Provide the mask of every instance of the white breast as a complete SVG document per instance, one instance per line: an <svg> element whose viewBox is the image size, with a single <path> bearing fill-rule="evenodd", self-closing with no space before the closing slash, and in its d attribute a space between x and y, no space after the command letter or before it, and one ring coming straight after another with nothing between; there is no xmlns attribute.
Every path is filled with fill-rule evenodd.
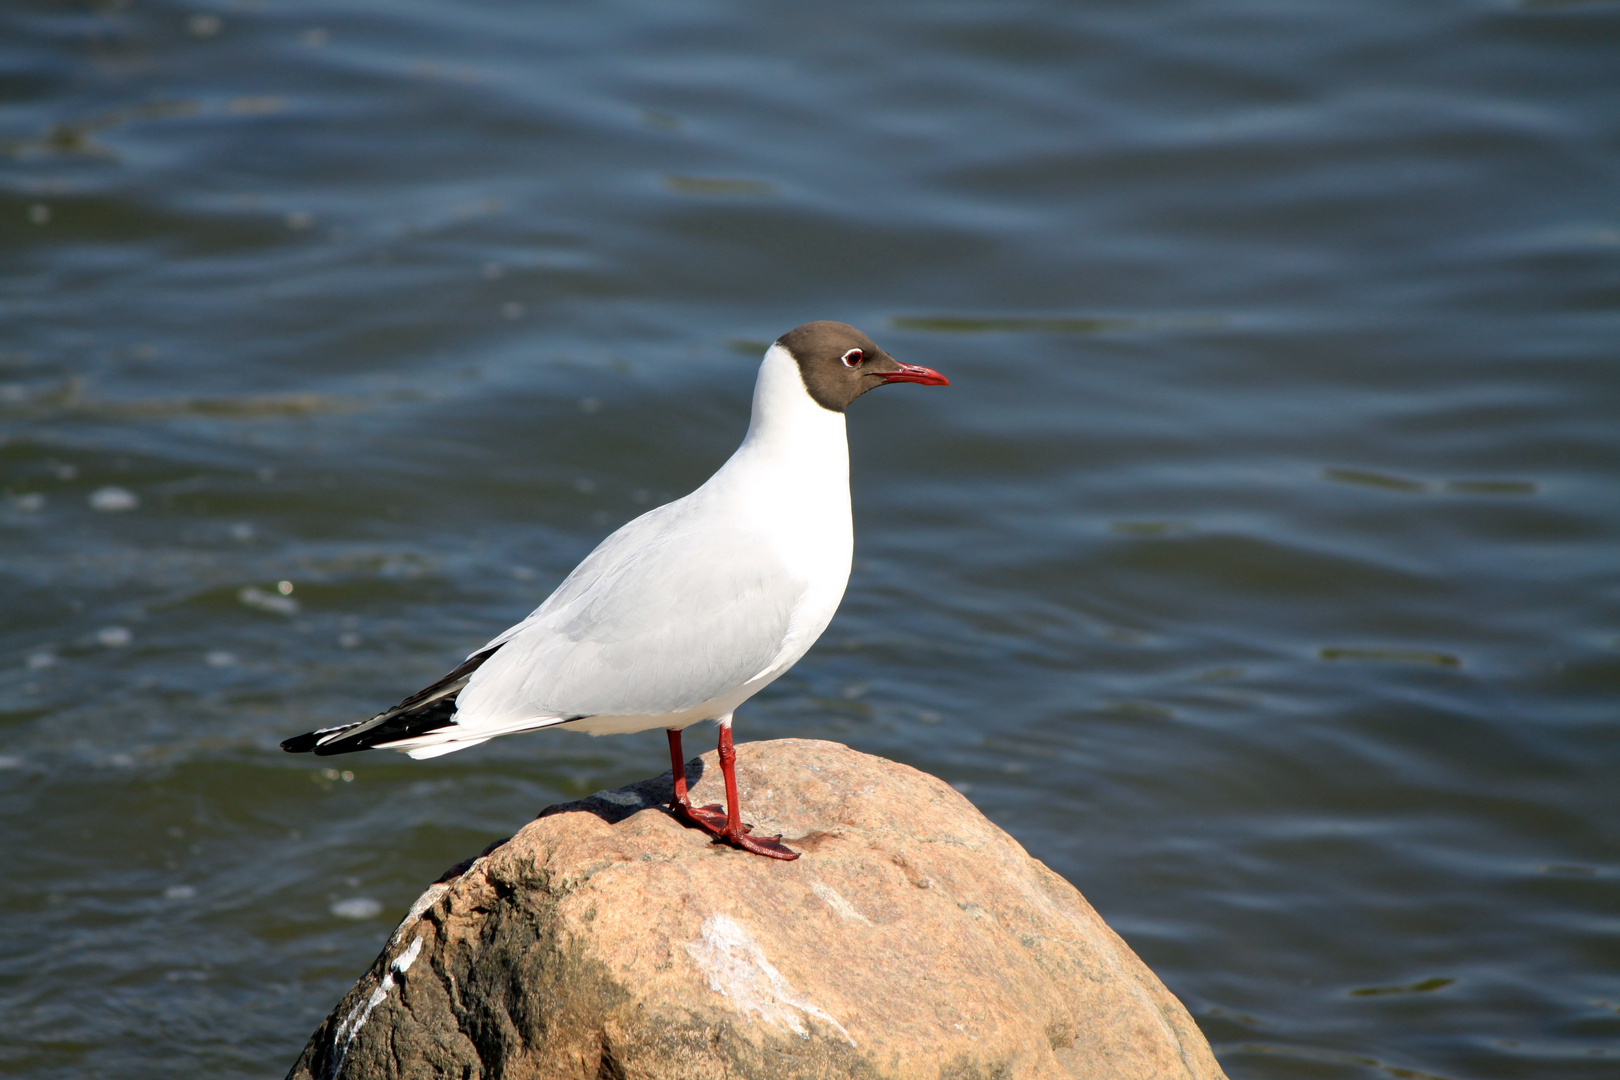
<svg viewBox="0 0 1620 1080"><path fill-rule="evenodd" d="M793 613L789 630L771 667L778 676L806 653L830 623L848 584L853 548L847 433L844 415L818 406L806 391L796 362L786 350L774 344L764 357L757 380L749 431L737 452L706 485L724 488L723 504L743 511L750 532L769 538L777 559L807 586Z"/></svg>

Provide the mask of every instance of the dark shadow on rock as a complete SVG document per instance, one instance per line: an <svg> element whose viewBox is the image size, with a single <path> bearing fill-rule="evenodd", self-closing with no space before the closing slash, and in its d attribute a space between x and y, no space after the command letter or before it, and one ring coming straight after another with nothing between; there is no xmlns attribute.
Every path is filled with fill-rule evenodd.
<svg viewBox="0 0 1620 1080"><path fill-rule="evenodd" d="M655 809L666 812L673 792L672 772L667 771L659 776L620 788L598 792L583 799L546 807L536 817L544 818L563 813L584 812L593 814L610 825L617 824L646 809ZM706 772L702 758L694 758L685 763L689 789L696 786Z"/></svg>
<svg viewBox="0 0 1620 1080"><path fill-rule="evenodd" d="M656 809L666 813L672 793L672 773L667 771L661 775L622 788L602 791L582 799L548 806L537 815L537 819L566 813L581 812L591 813L610 825L615 825L646 809ZM453 882L464 874L480 859L489 855L507 843L512 838L508 837L492 842L478 856L461 861L448 869L435 880L434 885ZM694 758L685 765L689 785L695 785L706 772L702 758Z"/></svg>
<svg viewBox="0 0 1620 1080"><path fill-rule="evenodd" d="M511 841L511 836L494 841L490 844L477 856L458 862L434 880L433 884L446 884L454 881L464 874L480 859L489 855Z"/></svg>

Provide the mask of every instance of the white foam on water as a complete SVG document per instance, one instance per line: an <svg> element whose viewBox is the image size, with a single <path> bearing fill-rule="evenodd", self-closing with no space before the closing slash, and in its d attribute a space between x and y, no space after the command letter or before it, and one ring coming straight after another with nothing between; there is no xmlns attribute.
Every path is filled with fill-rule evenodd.
<svg viewBox="0 0 1620 1080"><path fill-rule="evenodd" d="M91 493L86 500L92 509L102 512L125 512L137 509L141 503L138 496L129 490L116 486L104 486Z"/></svg>
<svg viewBox="0 0 1620 1080"><path fill-rule="evenodd" d="M269 592L253 586L244 586L238 593L238 599L242 604L260 610L288 616L295 614L300 610L299 602L291 597L277 592Z"/></svg>
<svg viewBox="0 0 1620 1080"><path fill-rule="evenodd" d="M356 920L364 920L374 918L382 912L382 904L378 901L370 898L358 897L333 903L330 908L332 914L341 918Z"/></svg>

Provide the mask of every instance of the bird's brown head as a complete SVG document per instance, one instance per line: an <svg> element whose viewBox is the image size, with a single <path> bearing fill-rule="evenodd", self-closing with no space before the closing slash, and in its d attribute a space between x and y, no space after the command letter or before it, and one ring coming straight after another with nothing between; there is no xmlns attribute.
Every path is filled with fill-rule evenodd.
<svg viewBox="0 0 1620 1080"><path fill-rule="evenodd" d="M858 397L877 386L891 382L911 382L929 385L949 385L948 379L930 368L898 362L858 329L840 322L818 321L804 324L782 336L776 343L786 349L798 365L806 390L815 402L830 411L842 412Z"/></svg>

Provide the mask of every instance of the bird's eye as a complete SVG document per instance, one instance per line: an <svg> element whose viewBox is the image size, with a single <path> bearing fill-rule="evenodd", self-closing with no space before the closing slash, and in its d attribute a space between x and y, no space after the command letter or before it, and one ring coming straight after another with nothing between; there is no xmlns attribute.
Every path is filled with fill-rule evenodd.
<svg viewBox="0 0 1620 1080"><path fill-rule="evenodd" d="M857 347L846 352L841 359L843 364L848 368L852 369L857 367L864 361L864 354L862 350Z"/></svg>

